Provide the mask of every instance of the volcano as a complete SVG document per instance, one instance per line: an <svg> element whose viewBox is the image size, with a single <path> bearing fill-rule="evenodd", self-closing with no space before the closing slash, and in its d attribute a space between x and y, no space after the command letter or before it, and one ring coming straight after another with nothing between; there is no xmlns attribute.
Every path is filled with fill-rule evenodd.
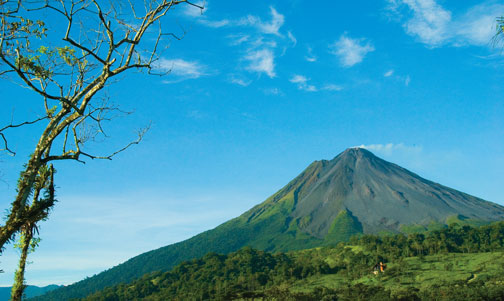
<svg viewBox="0 0 504 301"><path fill-rule="evenodd" d="M128 282L152 271L166 271L182 261L203 256L209 252L228 253L247 246L273 252L295 250L335 244L347 240L353 235L364 233L407 233L445 227L452 222L474 224L481 224L504 219L504 207L427 180L395 164L382 160L364 148L349 148L331 160L315 161L289 183L262 203L241 215L213 229L197 235L187 240L139 255L109 270L66 287L53 291L38 299L43 300L60 300L83 297L102 288L123 282Z"/></svg>
<svg viewBox="0 0 504 301"><path fill-rule="evenodd" d="M324 238L331 230L334 222L339 214L344 211L354 216L362 226L363 233L378 233L382 231L401 232L403 226L414 225L427 227L433 224L445 224L458 218L476 221L493 221L503 219L503 207L469 195L425 179L397 165L378 158L369 151L362 148L350 148L345 151L330 161L317 161L312 164L313 173L309 176L315 178L311 185L301 185L295 200L296 204L290 216L294 219L305 219L310 221L301 230L315 237Z"/></svg>

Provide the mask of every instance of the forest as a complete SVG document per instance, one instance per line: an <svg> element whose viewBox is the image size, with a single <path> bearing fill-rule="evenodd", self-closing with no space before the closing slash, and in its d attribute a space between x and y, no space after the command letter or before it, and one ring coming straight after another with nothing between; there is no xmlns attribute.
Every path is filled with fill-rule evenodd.
<svg viewBox="0 0 504 301"><path fill-rule="evenodd" d="M183 262L168 272L154 272L132 282L111 287L79 300L316 300L503 300L504 294L504 221L476 227L453 224L441 230L405 235L401 234L384 236L370 235L353 236L348 243L340 243L334 246L274 254L247 247L226 255L210 253L199 259ZM373 273L373 266L382 261L387 267L384 272Z"/></svg>

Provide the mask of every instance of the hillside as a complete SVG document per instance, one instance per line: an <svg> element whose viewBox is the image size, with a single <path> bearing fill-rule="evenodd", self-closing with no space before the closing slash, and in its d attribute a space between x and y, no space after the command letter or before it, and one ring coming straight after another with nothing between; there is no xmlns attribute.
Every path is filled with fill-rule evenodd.
<svg viewBox="0 0 504 301"><path fill-rule="evenodd" d="M182 263L169 272L157 272L147 275L132 283L109 288L83 299L88 301L101 300L226 300L262 298L276 298L281 301L288 297L297 300L320 300L331 296L343 300L384 300L393 299L414 300L496 300L504 298L504 221L496 224L477 228L453 226L449 228L424 234L398 235L381 238L377 236L367 235L352 240L351 244L341 244L337 246L274 254L247 248L225 255L210 253L201 258ZM384 272L373 273L373 266L378 262L384 262L387 266Z"/></svg>
<svg viewBox="0 0 504 301"><path fill-rule="evenodd" d="M347 240L353 235L364 233L408 233L442 228L454 221L476 225L504 219L504 207L469 195L427 180L405 169L376 157L368 150L351 147L331 160L314 161L302 173L265 201L241 215L213 229L202 233L184 241L139 255L111 269L87 279L49 293L38 300L64 300L69 297L82 297L108 286L131 281L153 271L167 271L184 260L201 257L209 252L225 254L235 251L245 246L272 252L298 250L330 245Z"/></svg>

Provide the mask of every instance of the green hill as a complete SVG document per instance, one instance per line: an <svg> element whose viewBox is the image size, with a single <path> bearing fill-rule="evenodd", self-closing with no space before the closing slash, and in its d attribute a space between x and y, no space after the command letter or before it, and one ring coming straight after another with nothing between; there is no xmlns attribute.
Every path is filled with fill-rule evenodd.
<svg viewBox="0 0 504 301"><path fill-rule="evenodd" d="M504 207L480 199L427 180L405 169L376 157L370 151L351 147L331 160L314 161L302 173L265 201L241 215L213 229L197 235L187 240L139 255L113 268L69 286L50 292L38 300L65 300L70 297L79 298L117 283L126 283L154 271L168 271L182 261L201 257L209 252L225 254L235 251L245 246L272 252L298 250L330 245L347 240L354 234L371 233L406 233L443 228L451 221L473 224L486 223L504 219Z"/></svg>
<svg viewBox="0 0 504 301"><path fill-rule="evenodd" d="M355 216L353 216L351 212L347 210L342 210L336 217L333 221L326 236L326 240L341 241L347 241L353 236L359 234L363 232L362 225Z"/></svg>
<svg viewBox="0 0 504 301"><path fill-rule="evenodd" d="M283 253L272 254L247 247L226 255L210 253L199 259L183 262L171 271L151 273L131 283L108 288L83 299L88 301L103 300L226 300L262 298L280 300L419 300L502 300L504 296L504 221L493 225L477 228L456 226L424 234L399 235L383 237L367 235L352 240L351 244L339 244L335 246ZM378 262L385 262L387 266L384 272L373 273L373 266Z"/></svg>

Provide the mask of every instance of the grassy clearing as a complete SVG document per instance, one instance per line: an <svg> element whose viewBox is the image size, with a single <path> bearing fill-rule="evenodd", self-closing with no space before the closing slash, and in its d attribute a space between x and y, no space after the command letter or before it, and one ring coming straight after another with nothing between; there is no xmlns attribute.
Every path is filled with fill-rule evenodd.
<svg viewBox="0 0 504 301"><path fill-rule="evenodd" d="M445 285L452 283L458 285L465 283L469 283L477 279L483 281L498 278L504 274L504 252L490 252L488 253L469 253L465 254L455 253L418 257L410 257L397 262L391 262L387 263L388 268L385 272L375 276L370 270L369 274L363 276L355 280L350 281L344 276L340 274L334 274L315 276L294 283L291 287L292 290L298 292L309 292L318 287L337 288L349 284L354 285L359 283L376 286L382 286L392 292L396 292L412 286L422 291L434 286ZM326 262L330 263L335 262L335 258L327 258ZM361 249L357 247L350 247L353 251L357 252Z"/></svg>

